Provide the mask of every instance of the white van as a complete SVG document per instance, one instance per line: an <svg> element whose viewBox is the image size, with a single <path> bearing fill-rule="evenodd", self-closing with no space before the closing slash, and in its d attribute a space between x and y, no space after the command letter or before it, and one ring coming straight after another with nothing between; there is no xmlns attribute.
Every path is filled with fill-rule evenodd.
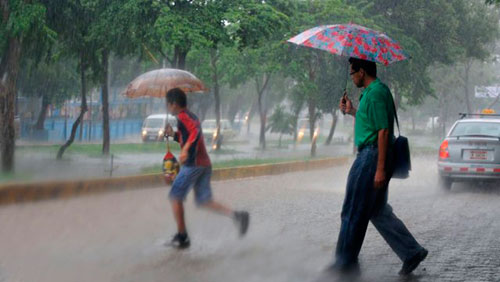
<svg viewBox="0 0 500 282"><path fill-rule="evenodd" d="M214 139L217 128L216 120L214 119L210 119L208 120L204 120L202 124L202 131L204 136L205 142L209 143L208 142ZM221 119L220 122L221 127L220 132L223 139L227 140L235 137L236 133L233 129L229 120L225 119Z"/></svg>
<svg viewBox="0 0 500 282"><path fill-rule="evenodd" d="M176 117L172 115L162 114L153 114L155 115L150 115L144 120L141 131L142 140L143 142L152 141L164 141L164 130L167 122L171 124L175 132L177 123Z"/></svg>

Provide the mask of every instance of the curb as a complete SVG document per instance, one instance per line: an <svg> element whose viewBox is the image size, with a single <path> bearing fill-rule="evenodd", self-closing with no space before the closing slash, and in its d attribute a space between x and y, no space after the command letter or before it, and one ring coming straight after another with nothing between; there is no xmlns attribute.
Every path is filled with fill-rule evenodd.
<svg viewBox="0 0 500 282"><path fill-rule="evenodd" d="M17 183L0 185L0 205L6 205L18 203L34 202L43 200L56 199L66 199L83 195L102 193L116 191L143 189L164 185L164 181L163 174L153 174L84 180L64 181L56 181L36 183ZM298 161L281 163L218 169L213 170L212 181L220 181L281 174L298 171L304 171L324 168L342 165L349 161L349 157L340 157L306 161Z"/></svg>

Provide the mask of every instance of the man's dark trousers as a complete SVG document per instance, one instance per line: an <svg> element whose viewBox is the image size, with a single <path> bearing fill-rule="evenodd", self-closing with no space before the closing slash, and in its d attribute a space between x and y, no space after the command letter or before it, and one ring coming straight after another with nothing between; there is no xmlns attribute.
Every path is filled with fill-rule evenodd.
<svg viewBox="0 0 500 282"><path fill-rule="evenodd" d="M348 267L357 263L358 257L365 235L369 220L371 221L378 231L393 250L403 262L418 253L422 248L410 233L401 220L397 218L392 211L392 207L387 202L388 191L387 186L379 189L374 189L374 180L378 159L378 148L374 145L368 145L359 151L349 173L347 184L346 193L341 215L341 226L336 251L336 264L341 267ZM387 177L391 176L386 173Z"/></svg>

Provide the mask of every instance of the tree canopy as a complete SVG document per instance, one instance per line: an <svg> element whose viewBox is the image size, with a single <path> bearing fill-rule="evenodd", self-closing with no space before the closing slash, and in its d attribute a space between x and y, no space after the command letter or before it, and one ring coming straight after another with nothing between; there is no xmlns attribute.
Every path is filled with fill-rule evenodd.
<svg viewBox="0 0 500 282"><path fill-rule="evenodd" d="M80 83L70 83L72 94L75 86L80 88L82 116L86 109L85 95L89 87L100 87L102 91L104 124L108 118L107 100L108 76L123 72L114 68L122 67L139 73L149 69L165 66L189 70L202 79L210 89L210 95L196 106L206 114L208 106L214 107L216 119L220 120L221 111L231 105L241 104L250 113L258 111L261 119L261 145L265 146L266 121L268 112L276 103L285 105L296 119L305 106L309 117L312 137L316 117L322 114L334 114L337 102L344 89L354 92L347 78L347 58L289 44L286 40L307 29L320 25L352 22L381 31L400 42L412 59L386 67L380 66L379 75L391 88L398 106L403 108L420 104L443 90L435 82L442 78L434 69L459 68L464 72L453 72L460 77L465 102L470 98L473 83L479 77L467 73L476 69L476 63L490 60L499 34L499 19L498 0L473 1L469 0L313 0L306 1L270 0L172 0L166 1L144 0L0 0L1 15L0 28L0 90L4 107L10 107L18 91L24 95L39 87L41 79L51 80L54 74L61 71L69 73L54 80L54 89L67 89L60 80L72 81L79 76ZM13 150L12 111L4 116L2 126L5 152ZM49 102L56 104L62 96L59 90L46 92ZM110 151L106 140L103 144L103 153ZM253 88L255 94L249 98L247 93ZM5 167L12 167L9 160L4 160ZM126 83L124 79L116 79L114 83ZM228 110L228 115L233 117L238 113ZM18 81L18 71L23 73Z"/></svg>

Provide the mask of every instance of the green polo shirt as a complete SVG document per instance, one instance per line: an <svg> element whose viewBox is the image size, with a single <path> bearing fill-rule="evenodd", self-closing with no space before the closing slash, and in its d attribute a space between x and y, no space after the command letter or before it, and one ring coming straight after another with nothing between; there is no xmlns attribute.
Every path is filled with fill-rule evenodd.
<svg viewBox="0 0 500 282"><path fill-rule="evenodd" d="M389 129L389 136L394 136L394 108L392 95L388 87L377 78L377 79L368 85L360 96L360 103L356 114L355 127L355 144L358 148L372 144L376 144L378 136L378 131L382 129Z"/></svg>

